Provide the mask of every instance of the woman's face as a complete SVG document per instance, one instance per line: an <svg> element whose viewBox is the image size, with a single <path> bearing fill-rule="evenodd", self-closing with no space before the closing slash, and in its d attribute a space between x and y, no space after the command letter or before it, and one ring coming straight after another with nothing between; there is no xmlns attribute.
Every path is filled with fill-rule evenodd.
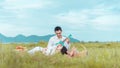
<svg viewBox="0 0 120 68"><path fill-rule="evenodd" d="M57 50L61 50L63 46L60 44L57 46Z"/></svg>

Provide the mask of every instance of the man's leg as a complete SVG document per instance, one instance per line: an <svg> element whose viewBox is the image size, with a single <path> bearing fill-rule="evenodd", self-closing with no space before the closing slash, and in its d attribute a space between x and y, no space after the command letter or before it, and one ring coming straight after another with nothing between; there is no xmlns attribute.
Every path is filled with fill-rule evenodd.
<svg viewBox="0 0 120 68"><path fill-rule="evenodd" d="M41 47L36 47L28 51L29 54L34 54L34 53L39 51L42 52L43 50L43 48Z"/></svg>

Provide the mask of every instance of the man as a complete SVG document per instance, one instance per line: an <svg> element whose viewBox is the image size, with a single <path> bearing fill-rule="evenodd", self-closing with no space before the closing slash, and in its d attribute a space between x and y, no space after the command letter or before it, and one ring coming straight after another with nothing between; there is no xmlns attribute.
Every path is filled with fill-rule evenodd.
<svg viewBox="0 0 120 68"><path fill-rule="evenodd" d="M64 45L68 50L70 47L70 42L68 38L62 36L62 28L60 26L56 26L58 27L55 27L54 31L56 35L50 38L49 42L48 43L47 48L37 47L33 48L32 50L28 51L28 53L33 54L38 51L42 51L43 53L47 55L51 55L55 54L56 49L58 45L62 45L60 44L57 45L55 44L61 41L64 41Z"/></svg>

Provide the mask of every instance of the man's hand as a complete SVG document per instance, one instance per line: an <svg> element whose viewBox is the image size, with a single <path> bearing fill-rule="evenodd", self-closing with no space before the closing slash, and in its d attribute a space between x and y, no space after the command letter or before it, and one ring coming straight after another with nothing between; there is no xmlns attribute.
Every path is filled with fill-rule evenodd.
<svg viewBox="0 0 120 68"><path fill-rule="evenodd" d="M66 41L69 45L70 41L69 38L66 38L65 43Z"/></svg>

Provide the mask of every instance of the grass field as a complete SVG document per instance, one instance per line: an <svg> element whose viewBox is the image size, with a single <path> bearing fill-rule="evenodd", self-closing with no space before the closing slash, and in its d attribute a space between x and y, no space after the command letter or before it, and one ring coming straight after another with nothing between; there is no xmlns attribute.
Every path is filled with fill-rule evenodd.
<svg viewBox="0 0 120 68"><path fill-rule="evenodd" d="M87 49L89 53L87 57L81 58L68 58L68 57L64 55L64 56L59 53L55 55L51 56L46 56L41 53L37 53L34 55L30 55L26 53L22 53L22 54L17 53L14 51L15 47L20 45L25 46L29 49L33 48L37 46L39 46L46 47L47 43L43 42L40 42L35 44L33 43L25 44L21 43L17 44L18 43L4 44L0 43L0 68L120 68L120 43L116 42L102 43L72 43L71 45L76 47L81 51L82 49L80 45L82 44L82 45L86 46Z"/></svg>

